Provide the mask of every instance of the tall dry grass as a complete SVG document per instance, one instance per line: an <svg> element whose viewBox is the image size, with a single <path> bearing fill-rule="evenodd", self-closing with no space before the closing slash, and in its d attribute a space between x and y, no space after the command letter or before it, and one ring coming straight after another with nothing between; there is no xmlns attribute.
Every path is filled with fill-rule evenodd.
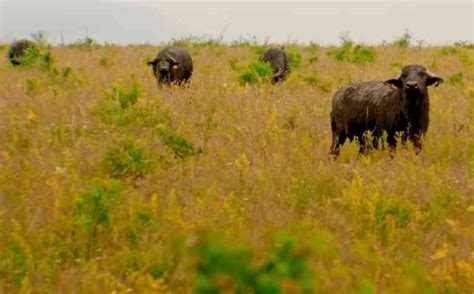
<svg viewBox="0 0 474 294"><path fill-rule="evenodd" d="M209 232L222 232L225 251L242 245L253 253L252 264L257 265L268 259L279 245L277 234L285 233L296 240L294 254L304 254L312 275L310 290L319 293L468 293L474 289L474 49L465 47L438 47L404 48L393 45L375 47L375 62L360 63L336 60L327 53L335 48L315 47L295 47L304 60L285 83L273 86L268 83L246 86L239 85L237 72L231 69L229 59L245 66L259 57L255 49L248 46L190 46L195 68L190 87L158 89L147 63L160 48L148 46L73 48L53 48L54 65L50 71L41 71L39 67L12 68L3 57L0 61L0 292L48 293L163 292L184 293L196 288L197 266L202 258L194 250ZM423 64L447 80L443 85L430 89L431 121L421 155L400 147L393 159L382 149L359 159L356 144L346 144L336 162L329 158L330 134L329 116L332 94L340 87L356 80L388 79L397 75L401 65L413 63ZM128 93L134 84L138 89L138 101L123 109L118 102L119 92ZM222 290L232 291L236 282L218 275L213 278ZM283 279L281 286L285 293L298 292L290 279Z"/></svg>

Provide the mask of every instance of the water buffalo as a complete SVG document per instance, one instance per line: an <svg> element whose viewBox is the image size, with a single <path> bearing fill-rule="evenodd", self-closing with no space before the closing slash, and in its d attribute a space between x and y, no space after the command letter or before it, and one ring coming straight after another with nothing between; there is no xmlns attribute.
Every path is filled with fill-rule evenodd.
<svg viewBox="0 0 474 294"><path fill-rule="evenodd" d="M270 63L273 69L273 73L272 82L273 84L284 81L289 71L290 55L282 49L278 48L270 48L262 53L260 60L266 62Z"/></svg>
<svg viewBox="0 0 474 294"><path fill-rule="evenodd" d="M158 85L169 84L175 83L180 85L187 82L191 77L193 70L193 63L189 52L184 48L172 46L173 47L168 47L159 52L155 59L147 63L149 65L153 67L153 72L156 77Z"/></svg>
<svg viewBox="0 0 474 294"><path fill-rule="evenodd" d="M22 60L23 55L24 56L28 49L33 50L37 50L36 45L34 42L27 40L19 40L14 42L13 42L10 49L8 53L8 58L11 64L16 65L20 65Z"/></svg>
<svg viewBox="0 0 474 294"><path fill-rule="evenodd" d="M378 139L386 132L387 142L392 149L396 146L398 133L404 143L408 139L413 142L418 153L422 149L421 137L427 132L429 121L429 99L427 87L432 85L437 86L444 80L429 71L422 65L408 65L403 68L398 78L385 81L370 81L356 82L337 91L333 99L330 117L333 138L330 153L337 157L341 146L347 139L352 140L356 137L360 143L359 153L364 153L367 143L371 143L377 149ZM372 134L372 142L367 142L367 130Z"/></svg>

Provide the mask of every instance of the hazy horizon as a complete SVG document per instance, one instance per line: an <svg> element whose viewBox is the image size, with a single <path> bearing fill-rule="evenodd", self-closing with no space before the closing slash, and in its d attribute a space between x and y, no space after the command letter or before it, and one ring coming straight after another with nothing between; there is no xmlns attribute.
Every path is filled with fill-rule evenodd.
<svg viewBox="0 0 474 294"><path fill-rule="evenodd" d="M267 41L275 43L294 41L301 43L315 42L323 45L338 44L341 34L348 32L353 41L371 44L378 44L384 41L393 41L407 30L417 40L421 40L427 45L451 44L458 41L472 42L474 38L474 4L470 1L448 2L441 1L431 2L424 1L410 2L374 1L300 2L272 2L268 1L248 2L237 2L233 1L213 2L192 1L176 2L128 0L47 0L43 1L27 0L0 0L0 42L9 42L16 39L30 38L31 34L40 31L47 31L50 43L60 43L62 36L66 44L88 36L99 42L123 44L157 44L189 36L206 37L217 37L222 34L223 40L227 42L243 39L255 38L261 42Z"/></svg>

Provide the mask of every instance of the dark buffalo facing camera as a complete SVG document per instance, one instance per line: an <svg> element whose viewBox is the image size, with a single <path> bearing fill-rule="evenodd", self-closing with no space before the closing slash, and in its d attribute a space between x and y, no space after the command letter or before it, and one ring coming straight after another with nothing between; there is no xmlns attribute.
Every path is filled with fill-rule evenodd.
<svg viewBox="0 0 474 294"><path fill-rule="evenodd" d="M272 83L282 82L286 77L289 72L290 57L288 53L282 49L278 48L270 48L262 53L261 58L262 61L270 63L272 67L273 71Z"/></svg>
<svg viewBox="0 0 474 294"><path fill-rule="evenodd" d="M11 64L16 65L20 65L23 57L29 48L31 50L36 50L36 46L34 42L27 40L19 40L14 42L13 42L10 49L8 53L8 58Z"/></svg>
<svg viewBox="0 0 474 294"><path fill-rule="evenodd" d="M430 72L424 67L420 65L408 65L403 68L398 78L385 81L376 81L356 82L339 90L333 98L332 109L330 116L333 139L330 152L337 157L341 146L347 139L352 140L356 137L360 143L359 151L363 153L368 143L377 148L378 140L385 132L387 136L387 142L391 148L395 148L397 141L397 135L401 135L402 142L412 141L417 152L422 149L421 137L428 131L429 117L429 99L427 87L432 85L436 86L444 81L443 79ZM373 141L367 143L367 134L369 130Z"/></svg>
<svg viewBox="0 0 474 294"><path fill-rule="evenodd" d="M158 53L157 57L152 61L148 62L148 65L152 66L154 74L157 80L158 85L169 84L175 83L180 85L189 81L193 70L193 63L190 54L186 49L179 47L167 47Z"/></svg>

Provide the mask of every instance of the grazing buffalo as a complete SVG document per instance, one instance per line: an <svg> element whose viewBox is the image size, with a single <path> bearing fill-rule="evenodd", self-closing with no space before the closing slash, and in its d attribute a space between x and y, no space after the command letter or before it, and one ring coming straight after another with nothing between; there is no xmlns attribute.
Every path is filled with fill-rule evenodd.
<svg viewBox="0 0 474 294"><path fill-rule="evenodd" d="M284 81L289 71L290 55L282 49L278 48L270 48L262 53L260 58L262 61L270 63L273 69L273 75L272 82L273 84Z"/></svg>
<svg viewBox="0 0 474 294"><path fill-rule="evenodd" d="M169 84L175 83L179 85L187 82L191 77L193 70L193 63L190 54L186 49L180 47L176 47L168 47L159 52L157 56L154 60L147 63L149 65L153 67L153 72L156 77L158 85Z"/></svg>
<svg viewBox="0 0 474 294"><path fill-rule="evenodd" d="M23 57L27 51L29 49L33 50L37 50L35 43L31 41L27 40L19 40L12 43L11 46L10 50L8 54L8 58L11 64L16 65L20 65Z"/></svg>
<svg viewBox="0 0 474 294"><path fill-rule="evenodd" d="M338 156L341 145L348 139L352 141L356 137L360 143L359 153L363 153L367 143L371 143L377 149L378 140L385 132L387 136L387 142L392 149L396 146L398 133L404 143L408 139L412 141L418 153L422 149L421 137L427 132L429 121L429 99L427 87L432 85L436 86L444 81L443 79L431 73L424 67L420 65L408 65L403 68L398 78L385 81L376 81L356 82L339 90L333 98L332 109L330 116L333 139L330 151L334 156ZM367 142L367 131L371 132L373 141Z"/></svg>

